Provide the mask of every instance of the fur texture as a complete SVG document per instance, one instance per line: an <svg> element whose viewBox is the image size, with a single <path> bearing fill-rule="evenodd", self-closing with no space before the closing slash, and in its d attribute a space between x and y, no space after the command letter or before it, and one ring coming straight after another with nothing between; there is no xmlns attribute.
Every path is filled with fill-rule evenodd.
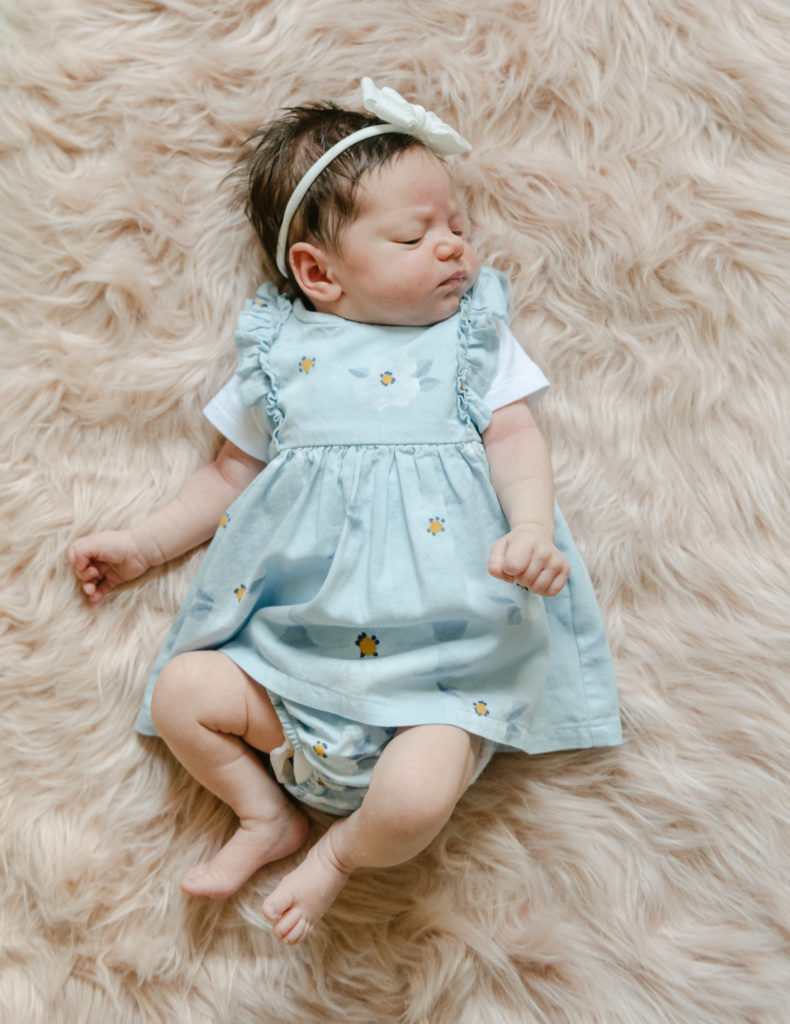
<svg viewBox="0 0 790 1024"><path fill-rule="evenodd" d="M782 0L405 0L36 0L4 3L1 133L2 517L2 766L0 1015L18 1024L253 1024L343 1021L349 1024L785 1024L790 1013L790 600L787 579L790 209L790 14ZM200 551L91 609L80 597L64 558L70 539L99 527L127 524L171 496L219 444L199 409L232 371L235 312L260 280L259 253L226 180L245 138L278 106L319 97L356 106L363 73L436 110L475 144L455 167L482 256L512 277L515 331L554 383L538 414L553 451L559 498L598 588L618 669L626 743L616 750L496 759L429 850L402 868L355 876L307 945L282 949L259 917L260 901L288 864L270 866L224 905L181 897L179 874L222 842L232 818L153 742L131 732L147 669L196 567Z"/></svg>

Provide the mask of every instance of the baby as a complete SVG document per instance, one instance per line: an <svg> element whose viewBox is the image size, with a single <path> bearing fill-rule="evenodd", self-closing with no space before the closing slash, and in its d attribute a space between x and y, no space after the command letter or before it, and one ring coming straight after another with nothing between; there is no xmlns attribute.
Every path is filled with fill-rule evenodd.
<svg viewBox="0 0 790 1024"><path fill-rule="evenodd" d="M238 830L221 850L182 878L185 893L222 898L234 892L261 866L298 851L309 832L303 804L334 813L336 821L263 902L276 937L289 944L304 940L357 868L399 865L429 845L496 750L542 751L619 743L619 718L608 647L589 579L554 503L550 460L525 398L536 398L548 384L512 338L506 324L506 289L500 274L479 266L443 155L470 147L435 115L363 80L366 115L328 105L291 109L262 132L249 162L248 211L279 287L266 283L239 316L239 371L205 410L226 438L215 462L196 472L170 504L127 529L90 535L74 542L68 556L89 602L215 536L151 675L137 729L160 737L186 769L239 816Z"/></svg>

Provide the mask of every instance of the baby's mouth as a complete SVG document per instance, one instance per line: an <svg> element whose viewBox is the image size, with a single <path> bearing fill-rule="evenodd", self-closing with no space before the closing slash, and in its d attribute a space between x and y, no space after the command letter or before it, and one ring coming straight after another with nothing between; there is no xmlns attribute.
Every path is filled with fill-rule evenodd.
<svg viewBox="0 0 790 1024"><path fill-rule="evenodd" d="M465 271L459 271L442 281L440 287L447 287L445 286L455 287L464 283L467 279L467 275Z"/></svg>

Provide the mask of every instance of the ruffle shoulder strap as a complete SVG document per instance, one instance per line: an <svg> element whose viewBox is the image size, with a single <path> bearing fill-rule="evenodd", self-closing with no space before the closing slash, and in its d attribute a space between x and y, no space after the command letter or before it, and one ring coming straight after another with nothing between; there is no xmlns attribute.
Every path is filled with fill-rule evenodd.
<svg viewBox="0 0 790 1024"><path fill-rule="evenodd" d="M484 400L497 372L499 349L499 337L496 324L498 320L508 321L508 286L504 275L491 267L482 267L475 285L462 298L459 310L459 367L457 385L457 402L462 419L473 424L480 434L488 426L492 414Z"/></svg>
<svg viewBox="0 0 790 1024"><path fill-rule="evenodd" d="M269 353L272 345L292 312L292 301L279 293L271 282L265 282L258 290L254 299L246 301L239 315L235 340L238 352L237 374L240 380L239 393L245 406L251 406L262 401L271 428L272 438L276 443L277 428L283 418L278 405L275 380L269 368Z"/></svg>

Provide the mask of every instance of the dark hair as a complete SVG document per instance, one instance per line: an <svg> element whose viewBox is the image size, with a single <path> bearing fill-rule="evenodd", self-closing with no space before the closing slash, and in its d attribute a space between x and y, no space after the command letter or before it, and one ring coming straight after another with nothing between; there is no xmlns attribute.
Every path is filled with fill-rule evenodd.
<svg viewBox="0 0 790 1024"><path fill-rule="evenodd" d="M276 268L277 239L287 202L303 175L331 146L360 129L383 122L376 117L342 109L328 102L321 105L286 108L278 118L255 133L249 141L256 143L246 160L247 188L246 213L262 244L272 278L281 288L299 293L289 266L287 282ZM289 232L289 245L298 240L308 240L327 248L337 250L343 230L356 214L356 187L365 173L388 162L407 149L424 144L412 136L400 133L385 133L353 144L330 163L311 186L294 215Z"/></svg>

